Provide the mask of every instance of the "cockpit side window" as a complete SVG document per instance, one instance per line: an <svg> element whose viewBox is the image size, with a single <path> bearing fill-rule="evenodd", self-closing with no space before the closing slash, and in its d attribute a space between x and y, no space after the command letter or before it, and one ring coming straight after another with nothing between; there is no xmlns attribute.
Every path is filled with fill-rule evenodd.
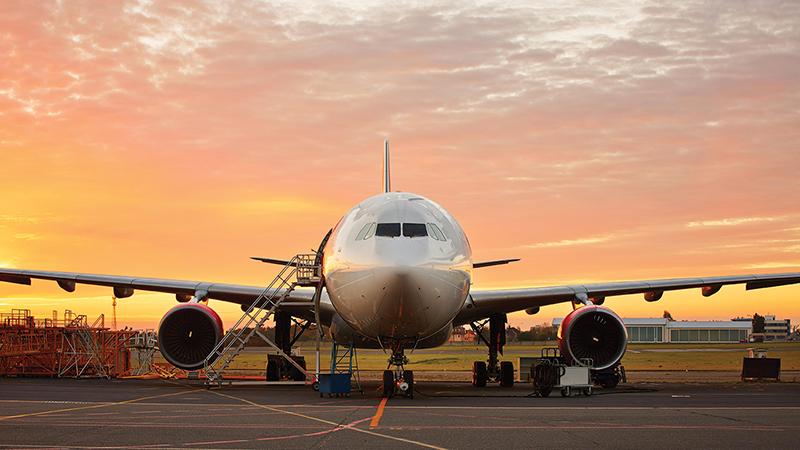
<svg viewBox="0 0 800 450"><path fill-rule="evenodd" d="M374 235L376 223L372 222L373 223L368 223L364 225L357 235L355 240L365 240L369 239Z"/></svg>
<svg viewBox="0 0 800 450"><path fill-rule="evenodd" d="M367 232L367 233L364 238L366 240L372 238L375 234L377 223L372 223L371 222L370 227Z"/></svg>
<svg viewBox="0 0 800 450"><path fill-rule="evenodd" d="M399 237L401 234L401 223L378 223L376 228L375 235L385 237Z"/></svg>
<svg viewBox="0 0 800 450"><path fill-rule="evenodd" d="M435 240L442 241L446 241L446 238L443 233L436 224L432 223L427 223L428 232L431 237Z"/></svg>
<svg viewBox="0 0 800 450"><path fill-rule="evenodd" d="M403 223L403 236L408 237L424 237L428 235L425 223Z"/></svg>

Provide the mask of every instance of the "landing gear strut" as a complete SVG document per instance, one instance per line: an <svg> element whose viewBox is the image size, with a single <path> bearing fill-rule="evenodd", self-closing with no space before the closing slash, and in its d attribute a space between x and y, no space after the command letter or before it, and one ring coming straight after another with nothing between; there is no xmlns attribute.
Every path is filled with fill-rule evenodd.
<svg viewBox="0 0 800 450"><path fill-rule="evenodd" d="M499 382L501 387L512 387L514 383L514 369L512 361L499 361L499 355L503 356L503 348L506 342L505 325L507 322L507 318L505 314L496 314L481 322L472 322L470 326L479 338L488 348L488 358L486 362L476 360L473 364L473 386L480 387L486 386L487 382ZM484 337L483 330L488 322L489 329L489 338Z"/></svg>
<svg viewBox="0 0 800 450"><path fill-rule="evenodd" d="M300 356L292 355L292 348L304 331L310 327L311 322L307 321L302 323L295 320L290 314L283 312L277 312L275 315L275 344L286 354L291 356L301 367L306 368L306 363L304 357ZM266 381L273 381L290 380L297 381L304 381L306 375L279 355L268 355L266 370ZM292 336L292 324L295 323L295 331Z"/></svg>
<svg viewBox="0 0 800 450"><path fill-rule="evenodd" d="M388 361L387 369L383 373L383 397L391 398L395 395L403 395L409 398L413 398L414 390L414 381L413 370L404 370L404 365L408 363L408 359L404 354L402 343L399 343L392 346L392 353Z"/></svg>

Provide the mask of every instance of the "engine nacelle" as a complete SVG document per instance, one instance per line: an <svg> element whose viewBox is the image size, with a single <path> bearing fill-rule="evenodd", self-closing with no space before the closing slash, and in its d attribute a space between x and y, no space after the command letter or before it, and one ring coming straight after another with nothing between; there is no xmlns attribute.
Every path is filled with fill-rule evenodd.
<svg viewBox="0 0 800 450"><path fill-rule="evenodd" d="M572 311L562 322L558 331L558 338L560 353L571 363L579 365L582 359L590 358L592 362L591 369L605 369L613 366L621 360L626 350L627 344L627 333L623 322L614 312L605 307L594 305L587 305Z"/></svg>
<svg viewBox="0 0 800 450"><path fill-rule="evenodd" d="M158 341L160 350L165 359L176 367L186 370L196 370L203 367L205 359L224 335L222 320L214 310L202 303L183 303L172 308L165 314L160 323L158 333Z"/></svg>

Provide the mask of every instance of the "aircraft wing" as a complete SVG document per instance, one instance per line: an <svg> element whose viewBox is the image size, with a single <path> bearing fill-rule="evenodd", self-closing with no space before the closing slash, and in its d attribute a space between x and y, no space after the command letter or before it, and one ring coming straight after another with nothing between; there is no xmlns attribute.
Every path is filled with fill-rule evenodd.
<svg viewBox="0 0 800 450"><path fill-rule="evenodd" d="M646 301L654 301L659 300L665 291L700 288L702 295L708 297L719 291L724 285L744 284L747 290L766 288L800 283L800 272L792 273L747 275L695 278L685 278L599 283L591 284L497 290L472 290L465 305L455 319L455 324L458 325L485 318L493 314L507 313L564 302L579 302L587 298L597 304L602 303L606 297L631 294L643 294Z"/></svg>
<svg viewBox="0 0 800 450"><path fill-rule="evenodd" d="M0 282L30 285L32 279L53 280L66 292L75 292L77 283L113 287L116 298L130 297L137 290L160 292L175 294L177 301L187 301L194 295L244 305L250 305L265 287L207 282L107 275L15 269L0 269ZM293 315L305 317L313 298L313 290L298 289L292 292L281 309L291 311Z"/></svg>

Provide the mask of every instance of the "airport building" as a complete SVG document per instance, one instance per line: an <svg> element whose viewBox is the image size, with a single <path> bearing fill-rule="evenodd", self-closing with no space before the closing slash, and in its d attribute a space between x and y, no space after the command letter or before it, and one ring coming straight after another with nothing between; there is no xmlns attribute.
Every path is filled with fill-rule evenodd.
<svg viewBox="0 0 800 450"><path fill-rule="evenodd" d="M776 316L772 315L765 315L765 334L767 337L771 337L779 339L784 339L790 335L791 331L790 319L776 319Z"/></svg>
<svg viewBox="0 0 800 450"><path fill-rule="evenodd" d="M786 340L791 334L791 324L790 319L777 319L775 315L764 315L764 332L753 332L751 336L759 341ZM734 321L749 322L752 326L753 319L752 317L738 317L733 319Z"/></svg>
<svg viewBox="0 0 800 450"><path fill-rule="evenodd" d="M746 341L752 332L752 323L744 321L676 321L663 318L629 318L623 319L630 343L735 343ZM561 322L561 318L553 320L553 326L558 327Z"/></svg>

